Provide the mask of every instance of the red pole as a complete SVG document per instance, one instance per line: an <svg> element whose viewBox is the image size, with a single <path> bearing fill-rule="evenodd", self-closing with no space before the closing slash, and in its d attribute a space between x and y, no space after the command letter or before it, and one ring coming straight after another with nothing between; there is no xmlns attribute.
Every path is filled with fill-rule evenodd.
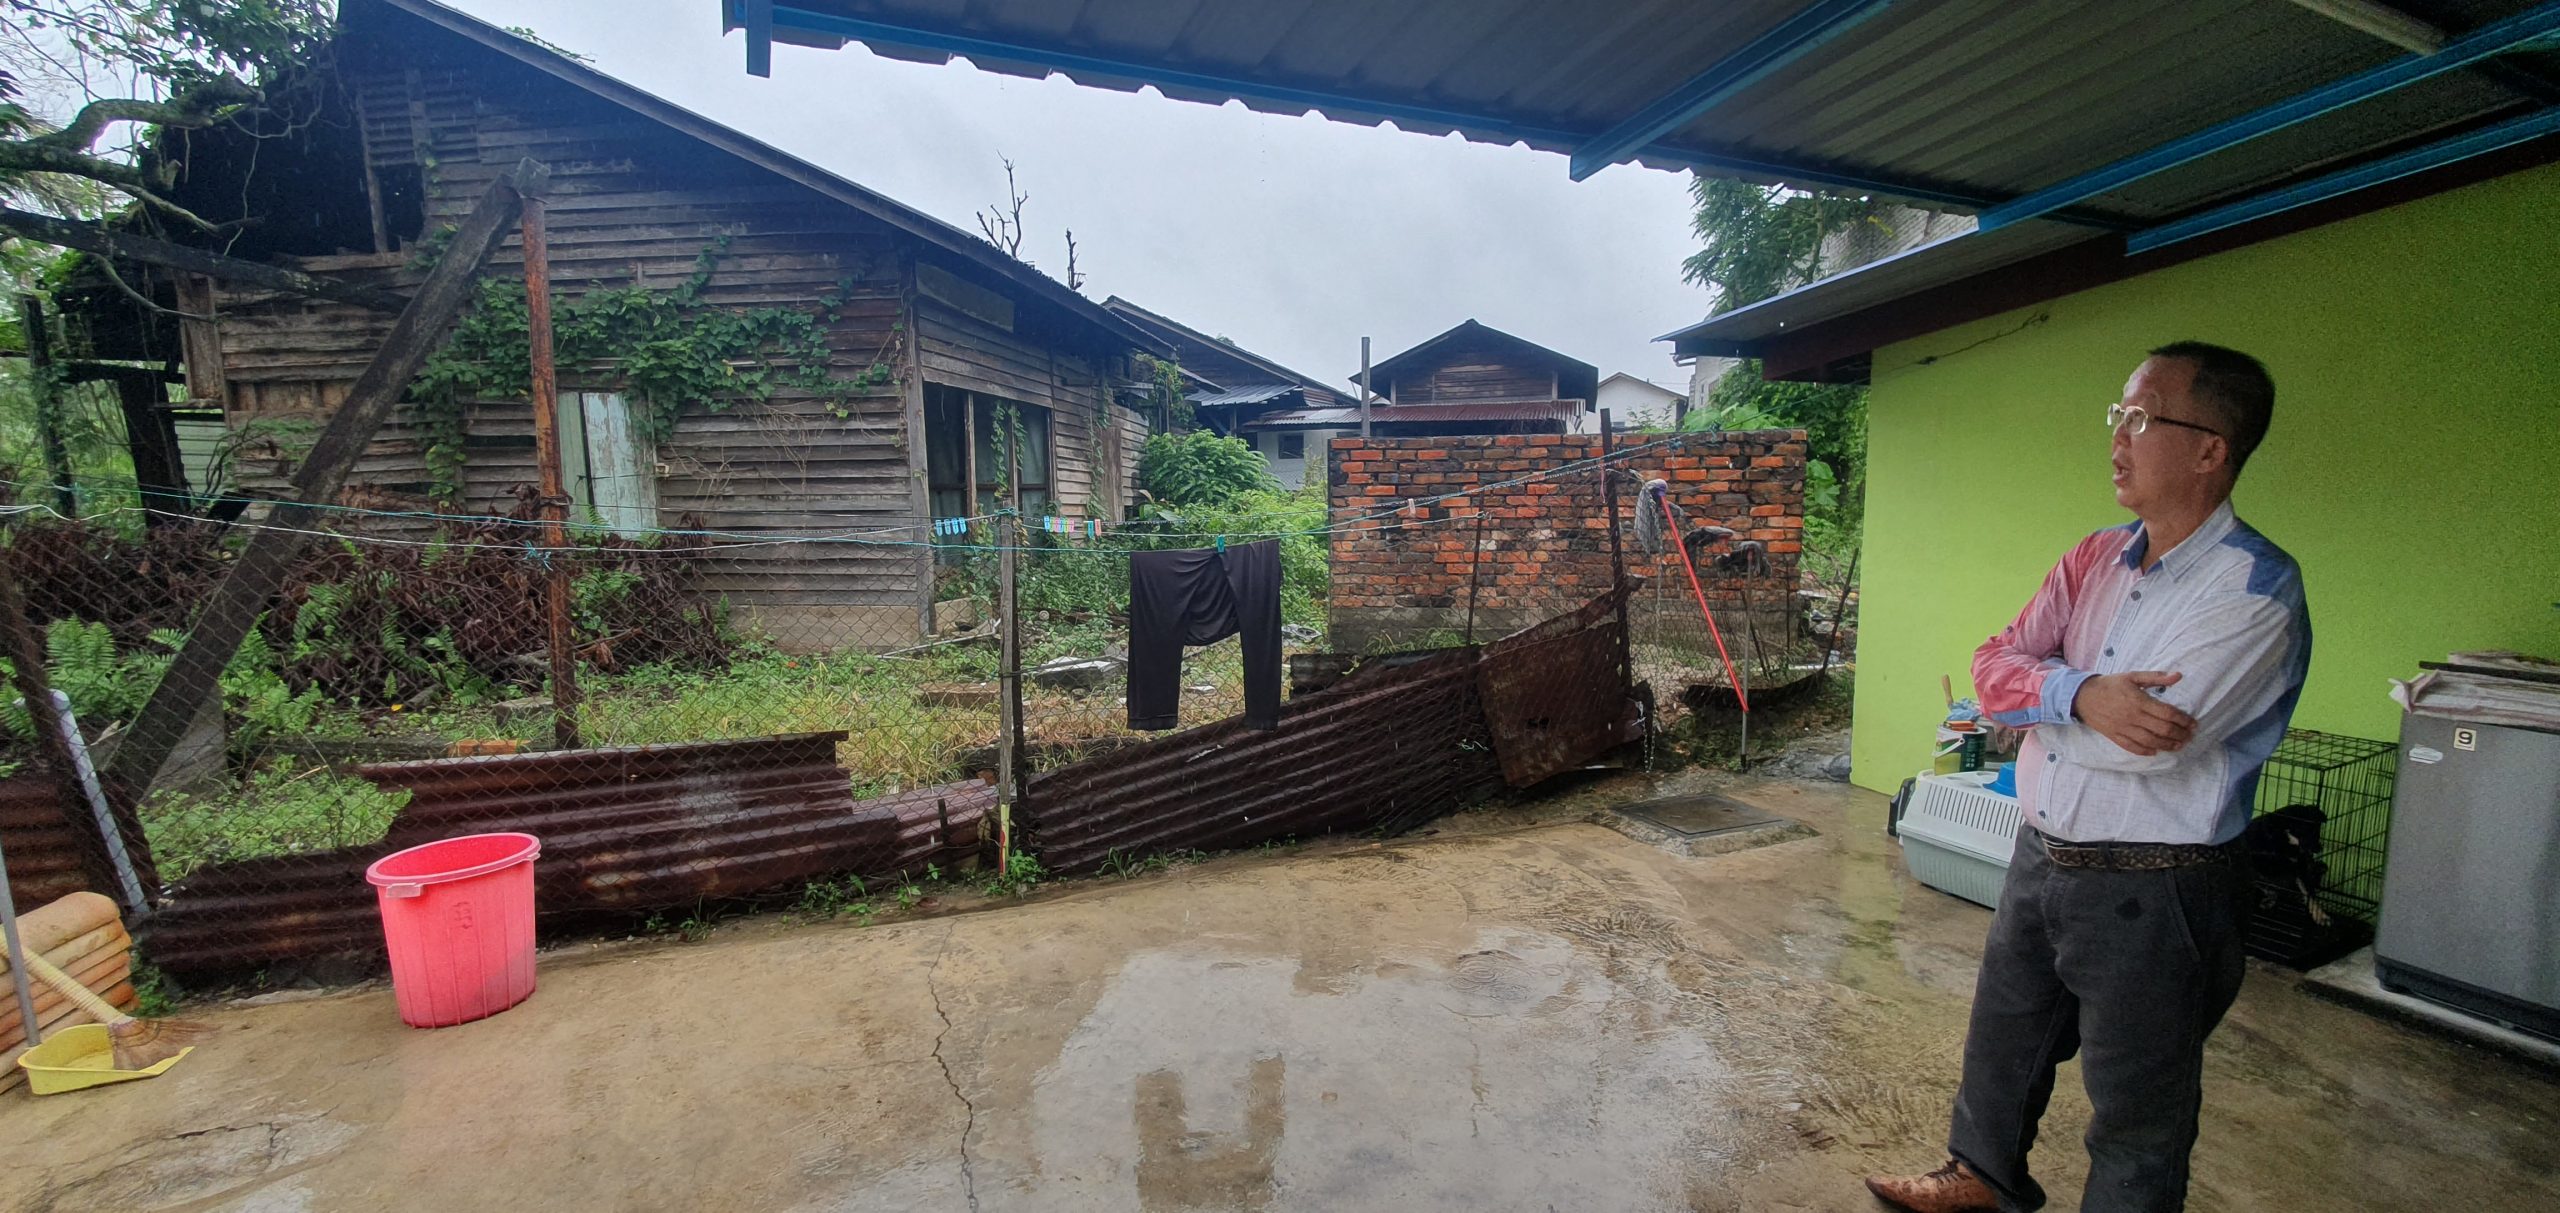
<svg viewBox="0 0 2560 1213"><path fill-rule="evenodd" d="M1704 595L1703 590L1678 527L1677 517L1666 496L1656 498L1665 515L1666 531L1674 548L1679 554L1727 675L1742 711L1747 715L1750 711L1746 690L1736 673Z"/></svg>

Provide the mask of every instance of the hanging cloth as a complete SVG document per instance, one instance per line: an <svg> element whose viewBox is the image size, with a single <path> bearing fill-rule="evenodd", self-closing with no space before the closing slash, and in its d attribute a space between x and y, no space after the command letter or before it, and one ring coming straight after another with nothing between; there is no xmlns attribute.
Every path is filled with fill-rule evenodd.
<svg viewBox="0 0 2560 1213"><path fill-rule="evenodd" d="M1277 728L1281 669L1280 563L1278 541L1267 540L1226 548L1132 552L1130 559L1131 596L1128 683L1129 727L1143 731L1178 728L1182 649L1240 635L1244 658L1245 718L1250 728Z"/></svg>

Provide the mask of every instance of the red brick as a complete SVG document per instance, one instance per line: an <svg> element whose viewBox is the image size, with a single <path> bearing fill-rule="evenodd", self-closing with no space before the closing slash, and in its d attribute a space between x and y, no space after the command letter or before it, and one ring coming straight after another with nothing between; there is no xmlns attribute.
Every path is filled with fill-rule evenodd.
<svg viewBox="0 0 2560 1213"><path fill-rule="evenodd" d="M1785 459L1773 455L1756 457L1751 460L1750 466L1754 468L1776 468L1785 466Z"/></svg>
<svg viewBox="0 0 2560 1213"><path fill-rule="evenodd" d="M1765 504L1752 507L1750 511L1750 516L1756 518L1776 518L1782 516L1785 512L1782 506L1774 504Z"/></svg>

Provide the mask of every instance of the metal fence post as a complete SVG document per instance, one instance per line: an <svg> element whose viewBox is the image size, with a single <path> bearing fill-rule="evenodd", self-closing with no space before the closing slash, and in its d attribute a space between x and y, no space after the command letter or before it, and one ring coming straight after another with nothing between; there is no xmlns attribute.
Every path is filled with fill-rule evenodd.
<svg viewBox="0 0 2560 1213"><path fill-rule="evenodd" d="M539 196L529 194L524 198L521 217L533 423L542 505L546 607L554 741L556 749L580 749L575 641L571 617L565 526L567 503L559 429L557 386L552 344L550 283L547 261L546 202Z"/></svg>

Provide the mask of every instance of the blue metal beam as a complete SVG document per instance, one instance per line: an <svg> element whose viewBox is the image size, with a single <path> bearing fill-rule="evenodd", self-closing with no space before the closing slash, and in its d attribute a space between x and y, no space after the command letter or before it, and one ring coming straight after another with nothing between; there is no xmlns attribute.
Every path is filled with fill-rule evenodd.
<svg viewBox="0 0 2560 1213"><path fill-rule="evenodd" d="M2127 238L2127 254L2143 253L2251 221L2478 156L2536 138L2560 133L2560 107L2552 107L2393 155L2377 161L2271 191L2136 233Z"/></svg>
<svg viewBox="0 0 2560 1213"><path fill-rule="evenodd" d="M1979 230L1990 231L2083 202L2139 180L2341 108L2526 46L2560 31L2560 0L2548 0L2536 7L2453 40L2436 52L2404 58L2345 78L1983 211L1978 218Z"/></svg>
<svg viewBox="0 0 2560 1213"><path fill-rule="evenodd" d="M745 33L748 74L759 77L771 77L771 51L773 43L774 11L773 0L741 0L741 23Z"/></svg>
<svg viewBox="0 0 2560 1213"><path fill-rule="evenodd" d="M1570 160L1570 178L1579 182L1685 126L1772 73L1792 63L1888 7L1894 0L1818 0L1729 54L1676 89L1575 149Z"/></svg>
<svg viewBox="0 0 2560 1213"><path fill-rule="evenodd" d="M979 60L992 59L1023 63L1075 75L1104 76L1318 110L1334 115L1357 113L1428 127L1452 127L1524 141L1576 147L1593 138L1593 132L1539 127L1461 111L1357 97L1242 78L1127 61L826 13L777 2L772 4L772 33L801 32L944 53ZM1919 183L1887 180L1807 166L1682 149L1656 148L1650 154L1708 171L1761 177L1849 192L1887 195L1969 211L1994 205L1995 199ZM2054 217L2061 221L2120 228L2125 225L2075 215ZM750 69L754 67L754 34L750 31Z"/></svg>

